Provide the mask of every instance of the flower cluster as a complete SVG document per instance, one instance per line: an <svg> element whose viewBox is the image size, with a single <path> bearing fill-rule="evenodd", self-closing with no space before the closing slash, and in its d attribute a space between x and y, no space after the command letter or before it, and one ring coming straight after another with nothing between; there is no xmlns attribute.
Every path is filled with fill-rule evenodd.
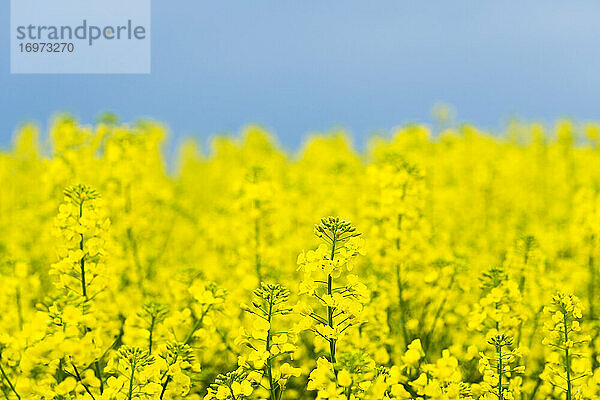
<svg viewBox="0 0 600 400"><path fill-rule="evenodd" d="M480 363L480 370L483 376L482 390L484 394L483 399L513 400L520 397L521 378L517 375L523 374L525 368L519 365L519 352L513 349L513 339L503 334L495 334L488 342L494 349L494 353L492 357L485 354L481 354Z"/></svg>
<svg viewBox="0 0 600 400"><path fill-rule="evenodd" d="M262 283L253 293L255 297L250 305L242 305L242 309L255 317L251 331L247 333L244 329L236 342L246 345L250 350L249 354L238 357L238 364L244 371L248 371L249 378L268 392L271 399L278 399L282 397L288 380L292 377L300 375L300 369L294 367L288 362L281 362L282 358L286 357L290 358L297 349L293 341L294 337L290 332L276 328L276 317L289 314L292 310L287 305L290 294L289 290L277 284Z"/></svg>
<svg viewBox="0 0 600 400"><path fill-rule="evenodd" d="M582 394L577 386L581 379L590 374L587 363L581 352L583 345L592 340L589 336L582 333L581 320L583 314L580 301L576 296L559 293L552 297L552 305L547 307L545 311L551 318L546 324L547 334L542 342L552 350L547 360L544 372L542 376L554 387L565 392L567 400L581 398Z"/></svg>
<svg viewBox="0 0 600 400"><path fill-rule="evenodd" d="M106 265L104 259L106 235L110 223L98 194L95 189L85 185L74 185L64 190L64 202L60 207L55 222L55 233L61 244L58 251L61 260L51 266L50 274L54 276L57 287L62 288L81 297L83 302L95 297L104 288L107 277Z"/></svg>
<svg viewBox="0 0 600 400"><path fill-rule="evenodd" d="M240 400L249 399L253 392L252 382L247 373L240 369L224 374L217 375L214 383L207 389L208 392L205 398L207 400L215 399L220 400Z"/></svg>
<svg viewBox="0 0 600 400"><path fill-rule="evenodd" d="M329 344L329 361L335 364L336 343L347 329L360 323L360 316L363 306L368 300L369 293L367 287L361 283L356 275L350 273L353 268L354 259L362 252L362 244L359 238L360 234L352 224L337 217L327 217L314 227L314 234L324 242L318 248L299 255L297 262L304 275L304 279L300 284L300 293L311 297L316 300L321 309L314 310L309 304L303 301L295 307L305 318L298 325L299 330L310 329ZM339 282L344 274L345 282Z"/></svg>
<svg viewBox="0 0 600 400"><path fill-rule="evenodd" d="M165 157L166 126L147 120L126 124L107 114L92 125L82 125L74 118L60 115L50 126L47 141L32 124L19 129L12 148L0 150L0 356L0 397L9 400L304 400L308 399L363 400L448 400L452 399L587 400L600 398L600 169L589 167L600 164L599 124L558 121L555 126L511 123L504 132L493 136L467 123L456 127L443 110L437 110L444 122L435 130L423 125L408 124L383 137L375 136L363 150L356 150L342 131L311 136L295 155L282 150L270 134L256 125L245 128L239 137L216 136L205 150L187 140L175 157Z"/></svg>

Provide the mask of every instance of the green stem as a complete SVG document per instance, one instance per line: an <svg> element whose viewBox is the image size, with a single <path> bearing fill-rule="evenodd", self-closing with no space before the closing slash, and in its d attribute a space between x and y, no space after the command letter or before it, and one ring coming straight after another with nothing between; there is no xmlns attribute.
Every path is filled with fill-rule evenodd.
<svg viewBox="0 0 600 400"><path fill-rule="evenodd" d="M330 349L330 360L332 364L336 364L335 351L336 341L333 337L329 339ZM327 306L328 324L331 329L335 329L334 327L333 316L334 310L331 306ZM335 255L336 239L336 230L333 230L332 246L330 259L332 263ZM333 277L328 273L327 288L327 293L330 297L332 295Z"/></svg>
<svg viewBox="0 0 600 400"><path fill-rule="evenodd" d="M563 322L565 341L565 360L567 388L567 400L572 400L572 383L570 373L571 365L571 361L568 346L567 348L568 335L567 312L563 312Z"/></svg>
<svg viewBox="0 0 600 400"><path fill-rule="evenodd" d="M96 368L96 373L100 383L100 388L99 386L100 392L100 394L103 394L103 388L104 390L103 382L102 371L101 369L99 360L97 360L94 362L95 370Z"/></svg>
<svg viewBox="0 0 600 400"><path fill-rule="evenodd" d="M596 313L595 306L597 278L597 271L595 265L595 260L593 254L590 253L588 257L589 280L588 289L589 319L590 321L594 321L596 318ZM596 336L591 340L589 344L591 352L592 366L592 370L597 369L600 364L598 360L598 353L595 347L597 333ZM593 241L595 236L592 236Z"/></svg>
<svg viewBox="0 0 600 400"><path fill-rule="evenodd" d="M101 369L99 360L95 360L94 364L96 371L97 376L99 380L100 385L99 390L100 388L100 394L103 394L104 386L103 384L102 369Z"/></svg>
<svg viewBox="0 0 600 400"><path fill-rule="evenodd" d="M85 299L83 307L85 313L85 305L88 300L86 284L85 267L85 257L83 254L80 262L82 294ZM103 380L101 368L98 359L94 363L97 376L100 382L100 392L102 395L104 389L103 384ZM83 213L83 199L79 205L79 217L81 220ZM82 233L79 247L83 253L84 247L84 236ZM73 365L74 369L76 367Z"/></svg>
<svg viewBox="0 0 600 400"><path fill-rule="evenodd" d="M495 326L496 332L499 332L500 330L500 324L498 320L495 321ZM500 307L498 302L495 302L495 309L496 311L499 310Z"/></svg>
<svg viewBox="0 0 600 400"><path fill-rule="evenodd" d="M85 258L82 254L81 262L80 260L81 278L82 294L85 298L86 302L88 299L86 290L85 269ZM79 204L79 219L83 218L82 217L83 211L83 199ZM80 247L80 249L83 253L84 245L84 236L85 235L81 234Z"/></svg>
<svg viewBox="0 0 600 400"><path fill-rule="evenodd" d="M162 386L162 388L160 396L160 400L162 400L167 388L167 386L171 379L170 375L166 380Z"/></svg>
<svg viewBox="0 0 600 400"><path fill-rule="evenodd" d="M5 371L0 363L0 372L5 381L7 382L10 388L17 397L20 400L21 398L19 394L17 392L14 386L5 372Z"/></svg>
<svg viewBox="0 0 600 400"><path fill-rule="evenodd" d="M452 275L448 287L447 292L439 306L434 316L433 321L429 330L426 334L426 339L427 345L429 345L430 339L434 332L438 321L440 318L448 300L450 291L453 287L455 282L456 270Z"/></svg>
<svg viewBox="0 0 600 400"><path fill-rule="evenodd" d="M203 319L210 309L211 307L210 304L202 314L200 318L198 319L190 332L187 336L183 343L184 345L189 344L193 336L197 329L201 326Z"/></svg>
<svg viewBox="0 0 600 400"><path fill-rule="evenodd" d="M149 329L149 338L148 349L150 355L152 352L153 331L156 317L153 314L151 318L151 323Z"/></svg>
<svg viewBox="0 0 600 400"><path fill-rule="evenodd" d="M229 386L230 391L232 396L232 399L235 400L237 399L231 386Z"/></svg>
<svg viewBox="0 0 600 400"><path fill-rule="evenodd" d="M538 376L538 377L536 380L536 382L534 387L531 393L529 400L534 400L538 390L542 383L542 379Z"/></svg>
<svg viewBox="0 0 600 400"><path fill-rule="evenodd" d="M86 391L91 397L94 400L95 400L95 398L86 384L84 383L83 382L79 372L76 367L74 363L71 363L73 367L75 374L75 375L77 379L82 385Z"/></svg>
<svg viewBox="0 0 600 400"><path fill-rule="evenodd" d="M270 353L271 341L271 333L272 329L270 325L272 316L273 300L273 291L271 288L269 299L269 306L268 317L267 321L269 322L269 328L267 332L266 345L266 351ZM270 396L271 400L277 400L276 391L273 380L271 359L269 357L266 362L267 376L268 374Z"/></svg>
<svg viewBox="0 0 600 400"><path fill-rule="evenodd" d="M169 383L171 379L171 376L168 376L164 383L162 384L162 388L160 398L162 400L163 397ZM168 365L167 369L165 371L161 377L160 380L161 381L167 376L170 367L176 363L178 356L178 354L176 353L172 363Z"/></svg>
<svg viewBox="0 0 600 400"><path fill-rule="evenodd" d="M129 385L128 396L128 400L132 400L133 392L133 385L135 370L135 366L136 362L135 357L132 361L131 368L131 375Z"/></svg>
<svg viewBox="0 0 600 400"><path fill-rule="evenodd" d="M502 346L498 345L500 346L497 346L498 356L498 365L497 369L498 377L498 395L497 395L499 400L503 400L504 399L503 395L502 380L503 371L502 356Z"/></svg>

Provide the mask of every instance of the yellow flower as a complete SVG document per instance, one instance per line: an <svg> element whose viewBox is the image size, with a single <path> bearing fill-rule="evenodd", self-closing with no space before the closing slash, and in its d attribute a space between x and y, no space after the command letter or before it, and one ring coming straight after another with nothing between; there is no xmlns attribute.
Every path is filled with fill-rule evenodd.
<svg viewBox="0 0 600 400"><path fill-rule="evenodd" d="M340 385L346 387L350 386L352 383L352 378L350 374L346 369L342 369L342 370L338 372L337 380Z"/></svg>
<svg viewBox="0 0 600 400"><path fill-rule="evenodd" d="M247 380L245 380L240 383L241 382L235 382L233 383L231 388L235 396L243 395L245 396L249 396L252 394L253 390L251 383Z"/></svg>
<svg viewBox="0 0 600 400"><path fill-rule="evenodd" d="M57 394L62 395L66 395L74 390L77 384L77 381L72 377L68 377L64 380L54 388L54 390Z"/></svg>

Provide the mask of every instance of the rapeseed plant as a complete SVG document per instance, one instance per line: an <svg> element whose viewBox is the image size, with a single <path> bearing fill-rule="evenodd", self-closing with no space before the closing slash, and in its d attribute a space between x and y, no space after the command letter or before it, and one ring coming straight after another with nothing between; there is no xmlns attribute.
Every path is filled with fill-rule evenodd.
<svg viewBox="0 0 600 400"><path fill-rule="evenodd" d="M263 283L253 292L254 298L250 305L242 305L243 310L255 317L250 332L242 331L237 343L242 343L250 349L250 353L239 357L238 364L242 369L248 372L249 378L255 381L258 386L264 387L269 394L268 398L272 400L278 400L282 398L288 380L293 376L299 376L300 369L292 367L288 362L282 363L277 359L291 355L296 351L296 347L290 340L290 331L276 329L275 317L289 314L292 310L287 304L290 294L289 290L277 284L269 284ZM266 385L262 385L262 380L266 380ZM277 361L281 365L276 365Z"/></svg>
<svg viewBox="0 0 600 400"><path fill-rule="evenodd" d="M581 389L577 388L578 383L589 374L588 367L581 351L582 345L590 341L590 337L583 334L580 322L582 317L582 308L579 300L576 296L559 293L552 297L552 305L545 309L552 320L546 323L547 334L542 342L552 350L547 360L544 372L542 376L554 387L565 392L567 400L583 398Z"/></svg>
<svg viewBox="0 0 600 400"><path fill-rule="evenodd" d="M367 301L368 292L366 286L358 281L358 276L345 273L353 270L353 259L362 251L361 243L358 239L360 234L352 224L337 217L327 217L314 227L314 234L324 242L318 248L299 255L297 263L304 274L304 278L300 285L300 293L308 295L316 299L324 311L316 312L305 302L298 303L297 308L304 317L299 326L299 330L310 329L327 342L329 349L329 360L332 364L336 364L336 345L342 334L349 328L358 324L363 302ZM333 282L338 279L345 274L346 284Z"/></svg>
<svg viewBox="0 0 600 400"><path fill-rule="evenodd" d="M0 369L0 397L9 400L74 400L325 399L336 400L447 399L590 400L600 398L600 271L600 170L589 166L600 164L598 124L558 121L554 127L513 123L498 136L469 125L440 124L438 132L421 125L404 125L385 137L372 138L366 151L357 151L340 131L311 136L297 154L287 154L265 130L252 125L238 137L217 136L206 150L188 141L173 164L164 158L165 126L147 120L125 125L109 115L89 127L64 114L51 124L47 142L32 124L20 128L12 148L0 151ZM318 242L305 232L314 223ZM339 218L322 215L345 215L361 228Z"/></svg>
<svg viewBox="0 0 600 400"><path fill-rule="evenodd" d="M520 383L521 379L518 375L523 374L525 368L519 365L519 353L513 348L514 344L512 338L503 334L496 334L487 341L494 349L493 357L482 354L480 360L480 370L483 376L482 390L484 399L496 399L500 400L520 398Z"/></svg>

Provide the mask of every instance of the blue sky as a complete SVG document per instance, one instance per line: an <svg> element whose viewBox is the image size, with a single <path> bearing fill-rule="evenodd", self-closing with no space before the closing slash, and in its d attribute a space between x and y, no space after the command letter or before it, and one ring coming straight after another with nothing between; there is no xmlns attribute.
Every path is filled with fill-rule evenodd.
<svg viewBox="0 0 600 400"><path fill-rule="evenodd" d="M284 147L297 148L306 133L342 127L351 131L359 145L370 134L410 121L431 122L431 108L437 101L454 105L458 118L497 130L510 117L547 121L566 116L581 120L600 119L600 1L484 1L480 0L426 1L312 1L172 1L152 0L152 73L148 75L10 75L8 27L0 37L0 146L7 146L17 125L27 120L45 124L56 111L68 111L87 123L104 110L114 111L125 121L148 116L168 124L175 142L188 135L203 139L220 132L237 132L246 123L259 123L276 133ZM0 23L9 27L9 1L0 4Z"/></svg>

